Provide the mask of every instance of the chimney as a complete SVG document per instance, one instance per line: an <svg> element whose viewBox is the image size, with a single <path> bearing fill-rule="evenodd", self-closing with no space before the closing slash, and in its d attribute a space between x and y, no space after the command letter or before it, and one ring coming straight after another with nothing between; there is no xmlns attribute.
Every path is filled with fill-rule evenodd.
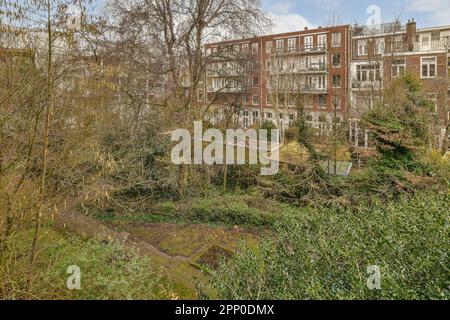
<svg viewBox="0 0 450 320"><path fill-rule="evenodd" d="M406 25L406 39L408 47L408 51L414 51L414 47L416 40L417 29L415 19L414 21L414 17L412 20L408 20L408 22Z"/></svg>
<svg viewBox="0 0 450 320"><path fill-rule="evenodd" d="M308 30L308 27L305 27L304 30Z"/></svg>

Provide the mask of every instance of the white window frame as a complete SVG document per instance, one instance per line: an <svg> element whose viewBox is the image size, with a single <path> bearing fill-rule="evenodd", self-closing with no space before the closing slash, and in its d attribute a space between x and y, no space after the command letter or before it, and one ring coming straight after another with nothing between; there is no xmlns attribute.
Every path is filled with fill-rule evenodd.
<svg viewBox="0 0 450 320"><path fill-rule="evenodd" d="M317 43L318 41L318 46L322 48L326 48L327 44L327 34L320 34L319 36L318 34Z"/></svg>
<svg viewBox="0 0 450 320"><path fill-rule="evenodd" d="M266 53L268 54L272 53L273 42L271 41L266 41Z"/></svg>
<svg viewBox="0 0 450 320"><path fill-rule="evenodd" d="M336 47L341 47L342 39L342 33L340 32L335 32L337 33L332 33L332 47L338 48Z"/></svg>
<svg viewBox="0 0 450 320"><path fill-rule="evenodd" d="M276 41L276 50L278 51L282 51L284 48L284 39L279 39L277 40Z"/></svg>
<svg viewBox="0 0 450 320"><path fill-rule="evenodd" d="M365 40L358 40L358 56L364 56L368 55L368 40L364 39Z"/></svg>
<svg viewBox="0 0 450 320"><path fill-rule="evenodd" d="M342 82L342 78L340 74L333 74L332 77L333 88L341 88ZM338 79L339 79L339 81L338 86L335 86L335 81L333 80Z"/></svg>
<svg viewBox="0 0 450 320"><path fill-rule="evenodd" d="M288 50L291 51L295 50L296 42L296 38L288 38Z"/></svg>
<svg viewBox="0 0 450 320"><path fill-rule="evenodd" d="M332 56L332 67L335 68L339 68L341 67L341 63L342 57L341 53L333 53ZM339 56L339 64L335 64L334 62L334 58L335 56Z"/></svg>
<svg viewBox="0 0 450 320"><path fill-rule="evenodd" d="M381 55L385 53L385 39L383 38L377 38L376 40L375 38L375 42L376 52L377 54Z"/></svg>
<svg viewBox="0 0 450 320"><path fill-rule="evenodd" d="M391 70L392 72L392 76L393 78L397 78L403 76L406 72L406 59L398 59L397 59L393 61ZM400 61L403 60L404 63L395 63L396 61ZM399 72L401 71L401 67L403 67L403 72ZM395 70L396 72L393 71Z"/></svg>
<svg viewBox="0 0 450 320"><path fill-rule="evenodd" d="M422 80L423 79L432 79L437 77L437 57L435 56L429 56L427 57L421 57L420 72ZM423 68L426 64L427 68L427 74L425 77L423 74ZM429 63L431 62L424 63L425 58L426 59L434 59L434 63ZM430 65L434 65L434 75L432 76L430 71L431 71Z"/></svg>
<svg viewBox="0 0 450 320"><path fill-rule="evenodd" d="M311 51L313 48L313 36L305 36L304 39L304 47L305 51Z"/></svg>

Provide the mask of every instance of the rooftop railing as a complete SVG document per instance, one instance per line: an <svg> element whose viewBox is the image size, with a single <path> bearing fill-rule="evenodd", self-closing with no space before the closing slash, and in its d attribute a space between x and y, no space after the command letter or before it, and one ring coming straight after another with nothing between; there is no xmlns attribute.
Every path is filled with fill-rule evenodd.
<svg viewBox="0 0 450 320"><path fill-rule="evenodd" d="M417 52L438 51L443 51L447 50L448 46L448 43L446 39L442 39L440 40L434 40L426 42L418 42L414 43L414 51Z"/></svg>
<svg viewBox="0 0 450 320"><path fill-rule="evenodd" d="M275 55L292 54L300 54L305 53L303 54L314 53L322 53L327 51L327 46L326 42L321 44L315 44L299 46L293 46L273 48L271 50L271 54Z"/></svg>

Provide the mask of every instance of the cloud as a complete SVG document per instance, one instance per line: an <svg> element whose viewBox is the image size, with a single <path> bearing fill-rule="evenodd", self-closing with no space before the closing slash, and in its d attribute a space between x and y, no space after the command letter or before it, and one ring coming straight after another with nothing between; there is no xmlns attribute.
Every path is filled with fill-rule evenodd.
<svg viewBox="0 0 450 320"><path fill-rule="evenodd" d="M279 1L275 1L272 6L268 7L268 16L272 19L273 25L271 32L274 33L282 33L295 31L302 30L306 27L310 28L314 28L316 26L311 23L306 18L299 14L295 12L296 6L299 6L292 0L283 0Z"/></svg>
<svg viewBox="0 0 450 320"><path fill-rule="evenodd" d="M309 0L310 4L311 3L320 9L324 10L331 11L338 9L340 5L339 2L339 0Z"/></svg>
<svg viewBox="0 0 450 320"><path fill-rule="evenodd" d="M295 13L289 14L278 14L269 12L269 16L272 20L273 24L272 31L274 33L280 33L291 32L295 31L302 30L306 27L311 28L316 28L316 26L309 22L307 19L300 15Z"/></svg>
<svg viewBox="0 0 450 320"><path fill-rule="evenodd" d="M450 0L429 0L425 1L421 0L408 0L407 5L407 10L412 12L421 13L425 14L426 19L434 24L450 24L450 14L449 16L450 8Z"/></svg>

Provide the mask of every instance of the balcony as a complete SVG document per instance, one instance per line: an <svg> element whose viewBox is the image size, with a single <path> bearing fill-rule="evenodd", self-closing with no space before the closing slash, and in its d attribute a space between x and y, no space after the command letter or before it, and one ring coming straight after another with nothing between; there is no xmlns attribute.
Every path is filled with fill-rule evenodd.
<svg viewBox="0 0 450 320"><path fill-rule="evenodd" d="M207 71L207 76L210 77L242 77L245 75L242 69L235 69L225 68L222 68L218 69L212 69Z"/></svg>
<svg viewBox="0 0 450 320"><path fill-rule="evenodd" d="M355 80L353 81L352 82L352 89L367 90L380 90L382 87L382 80L370 81L361 81Z"/></svg>
<svg viewBox="0 0 450 320"><path fill-rule="evenodd" d="M295 68L282 68L274 67L269 70L268 70L270 74L320 74L327 73L327 65L325 64L316 64L308 67L304 66L299 66Z"/></svg>
<svg viewBox="0 0 450 320"><path fill-rule="evenodd" d="M272 86L267 86L267 89L271 92L290 93L297 94L295 93L316 94L322 94L327 93L327 87L315 85L294 85L292 86L289 85L285 86L280 86L279 88L275 88Z"/></svg>
<svg viewBox="0 0 450 320"><path fill-rule="evenodd" d="M207 92L210 93L241 93L243 92L243 88L241 87L220 87L208 86L207 88Z"/></svg>
<svg viewBox="0 0 450 320"><path fill-rule="evenodd" d="M302 93L325 93L327 92L327 88L326 86L310 85L303 85L305 86L300 86L299 91Z"/></svg>
<svg viewBox="0 0 450 320"><path fill-rule="evenodd" d="M418 42L414 43L414 52L418 52L439 51L446 51L448 48L448 44L446 39L443 39L439 40L434 40L427 42Z"/></svg>
<svg viewBox="0 0 450 320"><path fill-rule="evenodd" d="M354 35L358 37L364 37L376 35L381 34L393 34L406 31L406 26L401 24L398 20L393 22L375 25L365 25L363 26L355 25L353 29L354 31Z"/></svg>
<svg viewBox="0 0 450 320"><path fill-rule="evenodd" d="M304 54L325 53L327 50L327 45L325 44L314 44L316 45L295 46L279 48L272 48L271 53L273 55L281 56L282 55L291 55Z"/></svg>

